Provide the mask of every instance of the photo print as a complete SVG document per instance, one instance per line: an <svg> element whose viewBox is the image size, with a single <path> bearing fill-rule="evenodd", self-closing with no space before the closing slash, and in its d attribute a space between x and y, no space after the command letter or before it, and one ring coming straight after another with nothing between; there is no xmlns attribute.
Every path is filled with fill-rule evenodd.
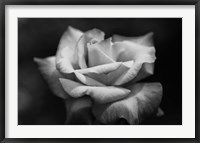
<svg viewBox="0 0 200 143"><path fill-rule="evenodd" d="M21 125L181 125L182 123L182 18L18 18L18 124Z"/></svg>

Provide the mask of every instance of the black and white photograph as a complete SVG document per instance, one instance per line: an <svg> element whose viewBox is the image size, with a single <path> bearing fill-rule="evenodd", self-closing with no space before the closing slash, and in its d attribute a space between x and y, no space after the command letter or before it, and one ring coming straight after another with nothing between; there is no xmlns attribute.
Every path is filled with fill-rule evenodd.
<svg viewBox="0 0 200 143"><path fill-rule="evenodd" d="M182 18L18 18L18 119L18 125L182 125Z"/></svg>

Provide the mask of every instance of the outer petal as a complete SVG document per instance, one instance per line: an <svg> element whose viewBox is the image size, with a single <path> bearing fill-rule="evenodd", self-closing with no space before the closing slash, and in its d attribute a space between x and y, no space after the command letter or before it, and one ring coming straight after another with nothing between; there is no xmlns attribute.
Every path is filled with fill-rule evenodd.
<svg viewBox="0 0 200 143"><path fill-rule="evenodd" d="M104 124L113 124L117 122L120 118L124 118L125 119L131 124L138 124L142 122L145 117L149 116L157 112L160 103L162 98L162 87L160 83L139 83L141 84L136 84L131 87L130 86L131 91L130 95L126 98L119 101L114 102L105 104L97 104L93 106L93 114L96 118L96 119Z"/></svg>
<svg viewBox="0 0 200 143"><path fill-rule="evenodd" d="M135 74L131 74L135 76L135 78L126 84L133 84L138 81L143 79L151 75L153 75L154 71L154 63L145 63L141 64L141 66L142 66L139 71L138 73L136 69L136 73ZM139 65L138 63L138 67L140 67L140 63ZM117 80L116 83L114 84L117 84ZM136 66L135 68L137 68Z"/></svg>
<svg viewBox="0 0 200 143"><path fill-rule="evenodd" d="M113 59L115 59L117 61L123 61L123 62L127 61L132 60L140 62L153 62L155 59L155 49L154 47L150 47L138 44L133 42L128 41L124 41L122 42L118 42L114 43L113 48L112 46L113 52Z"/></svg>
<svg viewBox="0 0 200 143"><path fill-rule="evenodd" d="M155 55L155 48L142 45L139 45L132 42L125 41L123 42L117 42L113 45L113 49L116 49L114 50L113 51L114 55L117 61L124 61L133 60L134 62L134 63L130 69L116 80L114 84L115 85L119 85L124 84L132 80L137 76L141 69L142 69L141 73L146 75L140 75L140 79L147 76L152 73L153 73L153 64L156 58ZM149 64L147 64L144 63L148 63Z"/></svg>
<svg viewBox="0 0 200 143"><path fill-rule="evenodd" d="M130 92L130 90L124 88L109 86L96 87L92 86L83 86L85 85L66 79L62 79L61 77L60 81L62 85L64 90L71 96L74 98L78 98L86 95L90 96L96 103L106 103L118 100L128 96L128 95Z"/></svg>
<svg viewBox="0 0 200 143"><path fill-rule="evenodd" d="M151 33L148 33L142 36L134 37L129 37L118 35L113 35L112 39L113 37L113 42L126 41L131 41L136 43L139 44L147 46L153 46L153 32L149 32Z"/></svg>
<svg viewBox="0 0 200 143"><path fill-rule="evenodd" d="M66 93L63 89L59 81L59 77L60 78L64 77L57 71L55 64L55 57L49 57L44 59L34 58L34 61L39 65L39 69L40 71L43 75L47 81L50 87L54 94L60 97L65 99L69 97L68 93L67 95ZM68 77L69 79L73 79L73 77Z"/></svg>
<svg viewBox="0 0 200 143"><path fill-rule="evenodd" d="M81 31L70 26L69 26L67 30L64 33L61 38L56 55L56 66L59 71L63 73L69 73L73 72L74 69L78 69L79 67L78 63L78 59L77 54L75 50L76 44L79 39L83 33Z"/></svg>
<svg viewBox="0 0 200 143"><path fill-rule="evenodd" d="M65 104L66 102L66 109L67 113L66 120L66 124L75 125L81 124L81 125L85 124L87 125L92 124L94 119L92 115L91 110L92 102L90 98L85 96L85 97L78 98L74 99L74 98L67 100L66 100Z"/></svg>

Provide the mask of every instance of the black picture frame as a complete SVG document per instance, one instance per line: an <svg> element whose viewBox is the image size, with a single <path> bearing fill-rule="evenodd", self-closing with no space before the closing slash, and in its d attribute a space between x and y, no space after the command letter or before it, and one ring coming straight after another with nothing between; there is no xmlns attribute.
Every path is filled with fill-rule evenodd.
<svg viewBox="0 0 200 143"><path fill-rule="evenodd" d="M77 0L40 0L42 1L36 0L32 1L24 0L2 0L0 3L1 14L0 19L0 27L1 25L0 32L0 70L1 68L0 75L0 140L2 143L35 142L40 143L51 142L49 143L60 142L99 142L97 143L104 142L134 142L138 143L149 142L162 142L166 143L170 142L183 143L195 143L200 142L200 133L199 129L200 129L199 123L200 117L200 108L199 87L198 89L199 83L199 66L198 66L200 58L199 59L200 37L200 0L94 0L83 0L85 1ZM118 139L113 138L105 139L107 138L96 139L82 138L74 139L70 138L66 139L62 138L63 139L49 138L27 138L29 139L21 138L5 138L5 82L6 84L5 78L6 74L5 67L5 55L6 57L5 48L5 7L8 5L195 5L195 58L196 56L195 63L195 91L195 139L184 138L186 139L181 138L177 138L173 139L169 138L161 138L163 139L155 138L150 138L140 139L136 138Z"/></svg>

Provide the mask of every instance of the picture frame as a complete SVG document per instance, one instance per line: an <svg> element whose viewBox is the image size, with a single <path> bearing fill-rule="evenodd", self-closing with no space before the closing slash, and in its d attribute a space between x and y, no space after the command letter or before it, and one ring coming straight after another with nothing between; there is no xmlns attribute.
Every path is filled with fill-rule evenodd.
<svg viewBox="0 0 200 143"><path fill-rule="evenodd" d="M0 51L1 55L0 62L0 70L1 68L0 81L1 81L0 88L1 93L0 98L0 140L2 143L33 142L42 142L40 143L47 142L86 142L134 142L138 143L145 142L162 142L166 143L170 142L185 143L193 143L200 142L199 122L200 118L199 108L200 108L199 90L198 85L199 87L199 52L200 40L199 36L200 32L200 4L199 0L165 0L161 1L157 0L132 0L134 1L126 0L122 1L118 0L112 1L111 0L107 1L95 0L97 1L87 0L86 1L76 0L58 1L54 0L34 1L12 0L5 1L1 1L1 7L0 26L1 24L0 35L1 33L0 40L1 46ZM5 105L6 107L5 98L6 95L5 90L7 81L5 79L7 73L6 68L6 64L5 60L7 55L6 54L5 44L6 36L5 30L6 26L5 24L6 14L6 6L10 5L35 5L33 6L40 5L194 5L195 7L195 138L5 138L5 122L6 124L5 115Z"/></svg>

